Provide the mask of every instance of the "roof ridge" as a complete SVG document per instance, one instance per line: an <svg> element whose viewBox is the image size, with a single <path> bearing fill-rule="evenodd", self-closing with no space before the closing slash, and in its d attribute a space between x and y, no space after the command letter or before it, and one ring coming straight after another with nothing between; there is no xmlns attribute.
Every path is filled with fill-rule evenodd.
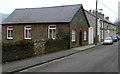
<svg viewBox="0 0 120 74"><path fill-rule="evenodd" d="M52 8L63 7L74 6L83 5L81 4L76 4L72 5L67 5L55 6L45 7L41 7L29 8L18 8L14 10L19 10L32 9L41 9L48 8Z"/></svg>
<svg viewBox="0 0 120 74"><path fill-rule="evenodd" d="M13 11L7 19L3 22L4 24L11 23L30 23L37 22L41 23L46 22L70 22L71 20L79 9L81 6L82 8L82 4L77 4L73 5L68 5L56 6L48 7L34 8L27 8L17 9ZM62 8L62 13L61 11ZM58 16L53 16L56 15ZM51 11L52 9L52 13Z"/></svg>
<svg viewBox="0 0 120 74"><path fill-rule="evenodd" d="M86 12L94 16L97 16L95 14L85 9L84 9Z"/></svg>

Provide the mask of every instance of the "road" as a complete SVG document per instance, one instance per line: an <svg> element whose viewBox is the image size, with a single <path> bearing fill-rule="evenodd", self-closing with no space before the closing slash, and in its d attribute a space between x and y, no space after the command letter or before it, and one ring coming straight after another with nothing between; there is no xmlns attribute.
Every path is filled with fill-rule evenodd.
<svg viewBox="0 0 120 74"><path fill-rule="evenodd" d="M118 42L116 42L112 45L100 45L95 47L88 50L83 51L67 57L56 60L42 65L37 66L21 71L22 72L118 72Z"/></svg>

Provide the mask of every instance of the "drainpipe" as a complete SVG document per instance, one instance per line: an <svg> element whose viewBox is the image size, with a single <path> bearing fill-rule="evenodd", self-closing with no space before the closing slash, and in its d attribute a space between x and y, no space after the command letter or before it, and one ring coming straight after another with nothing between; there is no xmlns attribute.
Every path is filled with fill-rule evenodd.
<svg viewBox="0 0 120 74"><path fill-rule="evenodd" d="M71 33L70 26L70 22L69 25L69 42L68 40L69 44L69 48L68 49L72 48L71 47L71 38L70 40Z"/></svg>

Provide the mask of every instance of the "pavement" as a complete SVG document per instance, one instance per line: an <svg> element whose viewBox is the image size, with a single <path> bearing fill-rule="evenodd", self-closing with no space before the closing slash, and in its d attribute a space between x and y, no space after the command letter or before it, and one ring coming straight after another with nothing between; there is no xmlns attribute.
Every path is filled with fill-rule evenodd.
<svg viewBox="0 0 120 74"><path fill-rule="evenodd" d="M118 42L116 42L112 45L100 45L95 47L88 50L86 50L82 52L77 53L66 57L55 60L44 64L40 65L30 68L26 69L16 73L17 74L19 74L20 72L20 74L28 72L40 72L38 73L44 72L42 73L46 72L44 73L49 72L53 72L51 73L55 72L88 72L88 73L91 72L93 72L89 74L98 74L100 73L92 73L94 72L118 72ZM113 73L111 74L115 74L117 73ZM83 74L85 73L81 73ZM101 73L103 74L105 73ZM106 73L108 74L110 73Z"/></svg>
<svg viewBox="0 0 120 74"><path fill-rule="evenodd" d="M25 59L15 61L3 64L2 67L2 72L14 72L12 73L18 72L22 70L26 69L39 65L52 61L58 59L68 56L69 56L76 53L89 49L95 47L94 43L93 45L88 45L75 48L73 48L61 51L47 54L45 54L38 56L33 57ZM100 45L99 43L98 45Z"/></svg>

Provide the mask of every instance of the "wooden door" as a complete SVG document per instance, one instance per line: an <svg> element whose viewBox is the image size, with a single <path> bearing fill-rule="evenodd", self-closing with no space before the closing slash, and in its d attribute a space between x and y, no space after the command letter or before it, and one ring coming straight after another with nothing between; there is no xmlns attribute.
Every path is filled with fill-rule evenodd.
<svg viewBox="0 0 120 74"><path fill-rule="evenodd" d="M79 44L82 45L82 31L80 29L79 36Z"/></svg>

